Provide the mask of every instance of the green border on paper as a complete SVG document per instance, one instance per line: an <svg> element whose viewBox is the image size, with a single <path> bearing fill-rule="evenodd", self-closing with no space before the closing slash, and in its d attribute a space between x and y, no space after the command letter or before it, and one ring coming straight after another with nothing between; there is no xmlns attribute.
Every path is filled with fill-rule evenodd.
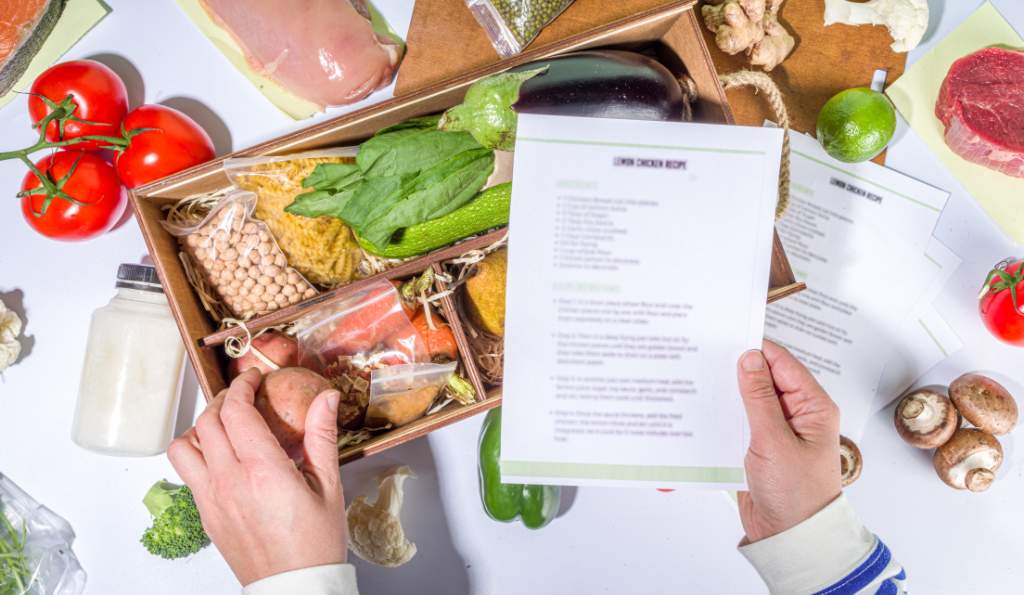
<svg viewBox="0 0 1024 595"><path fill-rule="evenodd" d="M813 162L844 174L853 178L874 186L888 192L933 211L940 212L943 210L892 189L864 177L811 156L796 150L792 150L792 153Z"/></svg>
<svg viewBox="0 0 1024 595"><path fill-rule="evenodd" d="M766 155L766 151L735 149L729 149L672 145L646 144L592 141L539 138L518 136L516 141L553 144L596 146L648 149L662 149L725 154Z"/></svg>
<svg viewBox="0 0 1024 595"><path fill-rule="evenodd" d="M505 475L554 478L626 481L654 481L737 484L745 481L744 469L736 467L641 466L633 465L593 464L527 461L501 461L501 473Z"/></svg>

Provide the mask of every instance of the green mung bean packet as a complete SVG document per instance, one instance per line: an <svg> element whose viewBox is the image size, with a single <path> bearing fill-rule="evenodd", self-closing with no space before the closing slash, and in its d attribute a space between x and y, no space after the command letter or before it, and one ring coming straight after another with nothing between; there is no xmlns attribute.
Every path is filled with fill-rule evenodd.
<svg viewBox="0 0 1024 595"><path fill-rule="evenodd" d="M540 31L558 17L574 0L466 0L466 4L478 22L483 27L496 51L505 59L519 53L536 38Z"/></svg>

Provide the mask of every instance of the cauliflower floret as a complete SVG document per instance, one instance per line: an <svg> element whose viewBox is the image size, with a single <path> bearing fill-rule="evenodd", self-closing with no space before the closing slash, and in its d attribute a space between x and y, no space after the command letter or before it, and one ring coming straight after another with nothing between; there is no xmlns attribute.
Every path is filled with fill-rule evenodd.
<svg viewBox="0 0 1024 595"><path fill-rule="evenodd" d="M403 497L403 485L406 478L414 476L408 466L402 466L393 470L379 481L377 500L371 505L364 496L357 497L347 509L348 530L349 534L348 541L349 548L362 559L386 567L398 567L410 561L417 551L416 545L412 543L406 538L401 522L400 515Z"/></svg>
<svg viewBox="0 0 1024 595"><path fill-rule="evenodd" d="M18 339L22 329L22 322L19 316L14 312L8 309L1 299L0 301L0 372L2 372L11 366L18 358L21 352L21 345Z"/></svg>
<svg viewBox="0 0 1024 595"><path fill-rule="evenodd" d="M926 32L929 21L929 8L927 0L873 0L862 3L857 3L846 0L825 0L825 25L839 24L860 25L886 25L895 42L890 47L894 52L908 52L917 47Z"/></svg>

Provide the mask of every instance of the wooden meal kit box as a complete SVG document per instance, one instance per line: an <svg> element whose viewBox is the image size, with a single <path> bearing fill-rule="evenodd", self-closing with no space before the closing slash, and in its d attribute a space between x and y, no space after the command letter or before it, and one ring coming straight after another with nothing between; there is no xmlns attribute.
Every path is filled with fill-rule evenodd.
<svg viewBox="0 0 1024 595"><path fill-rule="evenodd" d="M519 56L466 72L462 75L383 102L372 107L338 117L165 178L135 190L131 197L149 251L158 271L204 395L208 401L226 386L226 359L220 347L228 336L241 334L241 329L221 330L207 312L189 282L179 256L179 242L163 228L164 208L183 198L227 189L231 186L222 166L225 158L291 153L327 147L355 145L381 129L413 117L439 112L460 102L468 86L478 79L524 63L586 48L613 47L651 51L675 75L687 74L696 82L695 120L732 124L732 115L702 37L699 18L693 11L695 0L671 2L551 43L532 46ZM374 454L501 404L501 387L484 387L453 302L445 297L440 307L455 333L465 374L477 389L476 402L465 406L455 402L406 426L378 434L366 441L346 448L339 454L342 462ZM404 263L384 273L345 285L247 322L252 331L293 321L316 306L338 301L376 281L407 277L500 239L505 230L498 230ZM774 301L804 288L796 282L782 248L776 236L768 300ZM587 3L596 11L602 10L600 0L578 0L577 4Z"/></svg>

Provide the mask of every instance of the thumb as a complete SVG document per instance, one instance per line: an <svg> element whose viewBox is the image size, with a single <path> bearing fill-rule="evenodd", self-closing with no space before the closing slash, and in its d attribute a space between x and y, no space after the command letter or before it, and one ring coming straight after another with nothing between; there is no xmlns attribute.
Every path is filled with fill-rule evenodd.
<svg viewBox="0 0 1024 595"><path fill-rule="evenodd" d="M321 493L327 495L337 490L340 483L340 476L337 446L337 418L340 396L339 391L331 389L320 393L311 404L305 421L305 432L303 444L305 454L301 469L307 477L315 480Z"/></svg>
<svg viewBox="0 0 1024 595"><path fill-rule="evenodd" d="M762 444L773 441L792 431L785 417L770 369L764 355L759 350L751 350L741 356L738 367L738 384L746 411L751 433L751 445Z"/></svg>

